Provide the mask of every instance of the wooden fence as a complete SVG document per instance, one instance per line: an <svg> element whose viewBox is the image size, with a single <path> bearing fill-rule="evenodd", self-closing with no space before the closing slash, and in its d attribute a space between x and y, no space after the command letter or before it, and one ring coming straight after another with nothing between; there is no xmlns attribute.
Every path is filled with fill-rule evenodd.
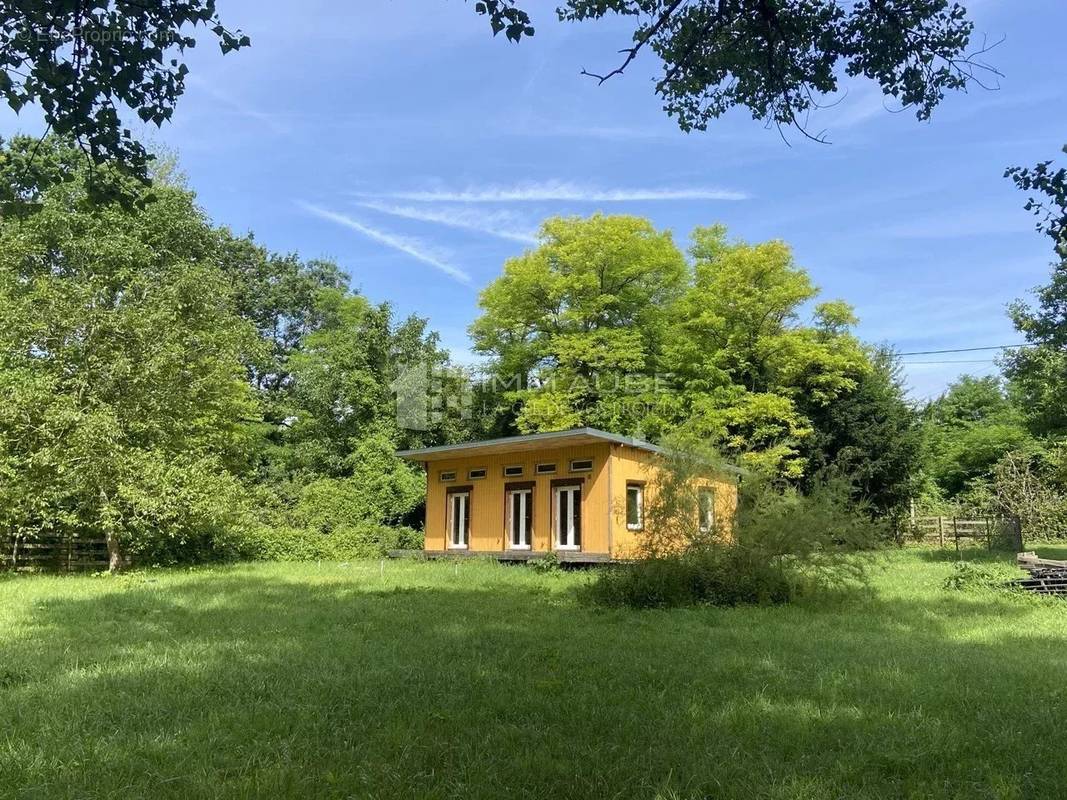
<svg viewBox="0 0 1067 800"><path fill-rule="evenodd" d="M935 543L942 547L954 547L958 551L965 546L982 546L990 550L1001 549L1019 553L1023 548L1022 528L1019 520L989 517L981 518L965 518L938 516L916 517L911 522L910 541L930 544Z"/></svg>
<svg viewBox="0 0 1067 800"><path fill-rule="evenodd" d="M105 538L66 536L38 536L31 539L15 537L0 540L5 545L0 556L0 569L20 571L67 572L107 570L109 564Z"/></svg>

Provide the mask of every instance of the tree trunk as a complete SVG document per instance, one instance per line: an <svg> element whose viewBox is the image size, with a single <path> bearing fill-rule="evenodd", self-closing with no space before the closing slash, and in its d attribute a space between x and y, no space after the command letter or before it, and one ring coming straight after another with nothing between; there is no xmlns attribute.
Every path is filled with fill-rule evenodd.
<svg viewBox="0 0 1067 800"><path fill-rule="evenodd" d="M108 533L106 539L109 564L109 572L113 574L120 572L126 565L126 560L121 548L118 538L114 533Z"/></svg>

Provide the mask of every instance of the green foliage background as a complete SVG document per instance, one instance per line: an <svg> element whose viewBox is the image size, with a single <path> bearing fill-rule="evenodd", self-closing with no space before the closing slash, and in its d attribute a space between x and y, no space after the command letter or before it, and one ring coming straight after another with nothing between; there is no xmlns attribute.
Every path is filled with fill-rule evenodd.
<svg viewBox="0 0 1067 800"><path fill-rule="evenodd" d="M397 319L392 309L354 292L337 264L268 252L253 239L211 224L170 160L161 162L151 188L105 166L92 167L65 140L16 138L0 146L0 187L7 201L0 225L0 439L0 528L18 540L53 535L106 536L115 554L146 564L239 557L348 558L419 545L424 475L395 456L396 449L587 425L661 442L689 441L803 497L826 485L845 486L851 509L900 527L912 500L925 510L964 509L1022 517L1051 536L1066 531L1063 402L1063 257L1033 306L1014 304L1011 317L1032 346L1004 357L1004 378L964 378L921 410L907 402L898 360L891 350L859 341L850 305L823 298L785 243L731 240L721 225L696 228L684 250L646 219L629 216L548 219L535 247L508 261L480 296L481 313L469 331L487 366L482 382L454 365L423 318ZM393 394L398 382L413 366L431 377L448 402L423 431L399 428ZM90 183L112 181L135 203L100 198ZM1045 222L1042 228L1060 238L1064 225ZM1048 170L1025 184L1042 189Z"/></svg>

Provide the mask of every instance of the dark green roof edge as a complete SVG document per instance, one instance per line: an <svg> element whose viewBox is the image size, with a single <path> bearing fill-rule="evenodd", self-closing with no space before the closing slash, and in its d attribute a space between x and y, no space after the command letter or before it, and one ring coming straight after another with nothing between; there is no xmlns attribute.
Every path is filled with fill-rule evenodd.
<svg viewBox="0 0 1067 800"><path fill-rule="evenodd" d="M629 446L651 452L661 454L665 452L664 448L640 439L612 433L589 427L505 437L424 448L397 451L396 455L401 458L416 460L421 456L452 451L457 452L487 446L514 443L522 443L563 439L579 436L588 436L607 442ZM723 464L720 469L732 473L741 474L741 469Z"/></svg>
<svg viewBox="0 0 1067 800"><path fill-rule="evenodd" d="M663 453L663 448L645 441L588 427L521 435L417 449L397 451L396 456L403 458L415 458L419 456L449 451L459 451L486 446L514 443L522 443L563 439L584 435L657 453Z"/></svg>

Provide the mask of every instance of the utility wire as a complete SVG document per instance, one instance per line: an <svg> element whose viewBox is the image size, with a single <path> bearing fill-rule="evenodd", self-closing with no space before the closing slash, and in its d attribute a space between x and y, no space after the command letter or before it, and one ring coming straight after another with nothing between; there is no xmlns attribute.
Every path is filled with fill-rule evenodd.
<svg viewBox="0 0 1067 800"><path fill-rule="evenodd" d="M907 365L938 364L969 364L986 363L984 364L994 363L994 359L975 359L971 360L965 359L960 360L934 360L912 361L907 361L901 362Z"/></svg>
<svg viewBox="0 0 1067 800"><path fill-rule="evenodd" d="M903 356L928 355L969 352L1021 348L1035 346L1031 344L1023 343L1017 344L977 347L950 349L919 351L898 353L898 355Z"/></svg>

